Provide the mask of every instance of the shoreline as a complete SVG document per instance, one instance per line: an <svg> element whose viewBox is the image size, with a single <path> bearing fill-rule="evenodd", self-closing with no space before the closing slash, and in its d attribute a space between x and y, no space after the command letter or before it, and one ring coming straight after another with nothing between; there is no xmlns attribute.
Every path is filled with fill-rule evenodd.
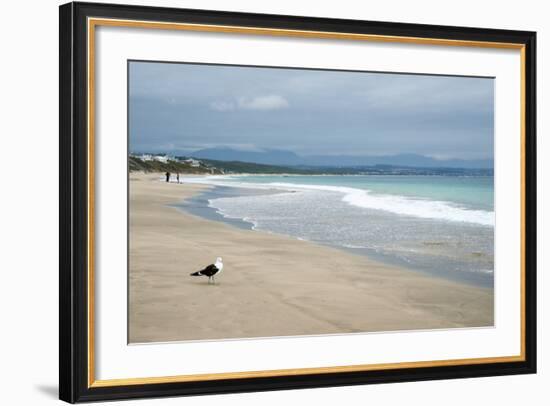
<svg viewBox="0 0 550 406"><path fill-rule="evenodd" d="M256 193L257 189L246 189L234 187L204 184L207 188L180 202L169 205L177 208L185 213L208 220L220 222L234 226L242 229L251 230L255 230L255 223L241 218L235 218L226 216L213 206L209 206L209 200L213 198L236 197L247 195L266 195L280 193L276 192L261 191L267 193Z"/></svg>
<svg viewBox="0 0 550 406"><path fill-rule="evenodd" d="M339 334L363 332L493 326L493 290L454 282L374 261L368 257L282 235L236 228L219 221L207 220L176 208L175 204L205 191L209 186L194 184L168 184L158 181L159 175L130 173L129 342L135 343L305 335ZM224 257L225 267L217 285L208 286L204 280L188 277L189 273L210 264L218 256Z"/></svg>
<svg viewBox="0 0 550 406"><path fill-rule="evenodd" d="M335 248L341 251L355 255L365 256L370 259L390 266L394 266L433 277L485 288L494 288L494 276L492 272L473 271L468 269L459 271L442 268L436 265L432 267L412 263L396 255L362 246L349 246L331 242L318 241L299 236L258 227L257 223L245 217L231 217L215 206L210 205L209 201L224 198L273 195L280 193L287 193L290 189L273 187L257 188L253 184L247 185L237 185L233 186L210 183L190 182L194 184L207 186L207 188L185 200L176 204L170 205L190 214L208 220L219 222L243 229L252 230L308 242L325 247Z"/></svg>

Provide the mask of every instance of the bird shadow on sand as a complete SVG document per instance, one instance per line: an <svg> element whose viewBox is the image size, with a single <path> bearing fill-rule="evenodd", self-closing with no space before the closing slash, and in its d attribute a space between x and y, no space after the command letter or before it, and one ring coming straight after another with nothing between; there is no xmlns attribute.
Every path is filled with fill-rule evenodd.
<svg viewBox="0 0 550 406"><path fill-rule="evenodd" d="M210 283L203 281L195 281L190 283L195 286L213 287L220 287L222 284L218 282L215 283L217 284Z"/></svg>

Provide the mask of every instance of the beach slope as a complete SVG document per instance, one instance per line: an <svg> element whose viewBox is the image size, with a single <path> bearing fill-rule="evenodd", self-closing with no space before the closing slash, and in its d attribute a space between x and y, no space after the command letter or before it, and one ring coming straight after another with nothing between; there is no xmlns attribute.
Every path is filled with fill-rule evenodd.
<svg viewBox="0 0 550 406"><path fill-rule="evenodd" d="M445 328L493 326L493 290L445 280L373 261L366 257L284 236L235 228L226 224L196 217L168 205L180 202L203 190L207 186L159 182L161 175L131 173L130 177L129 298L129 343L165 342L170 341L346 333ZM223 257L224 268L215 285L209 285L206 278L192 277L188 275L215 261L216 257Z"/></svg>

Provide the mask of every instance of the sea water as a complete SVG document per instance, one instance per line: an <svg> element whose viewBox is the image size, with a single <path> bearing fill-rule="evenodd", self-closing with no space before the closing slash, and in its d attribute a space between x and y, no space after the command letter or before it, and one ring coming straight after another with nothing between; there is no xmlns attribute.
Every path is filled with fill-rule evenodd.
<svg viewBox="0 0 550 406"><path fill-rule="evenodd" d="M207 183L218 187L208 192L200 198L221 219L236 225L247 225L256 230L285 235L298 239L333 246L359 254L365 254L379 260L440 276L484 286L493 286L493 259L495 218L493 196L493 176L324 175L320 176L284 175L268 176L240 175L236 176L217 176L188 179L188 182Z"/></svg>

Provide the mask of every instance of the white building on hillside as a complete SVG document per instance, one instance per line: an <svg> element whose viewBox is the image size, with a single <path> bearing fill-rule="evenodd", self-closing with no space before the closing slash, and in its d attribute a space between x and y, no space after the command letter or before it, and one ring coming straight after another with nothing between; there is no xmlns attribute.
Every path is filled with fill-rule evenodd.
<svg viewBox="0 0 550 406"><path fill-rule="evenodd" d="M162 163L166 163L170 160L169 157L162 155L156 155L152 158L155 160Z"/></svg>
<svg viewBox="0 0 550 406"><path fill-rule="evenodd" d="M153 156L149 154L131 154L132 157L135 157L140 159L144 161L149 161L153 160Z"/></svg>
<svg viewBox="0 0 550 406"><path fill-rule="evenodd" d="M189 159L185 159L183 162L188 164L193 167L199 167L201 165L201 161L191 158L187 158Z"/></svg>

